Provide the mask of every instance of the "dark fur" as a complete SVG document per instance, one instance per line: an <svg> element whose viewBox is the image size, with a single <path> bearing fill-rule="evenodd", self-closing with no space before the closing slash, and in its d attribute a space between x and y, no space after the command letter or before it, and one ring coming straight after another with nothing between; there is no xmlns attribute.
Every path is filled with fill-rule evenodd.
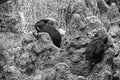
<svg viewBox="0 0 120 80"><path fill-rule="evenodd" d="M45 32L49 34L55 46L59 47L60 49L61 39L62 41L61 37L61 33L60 35L59 31L56 30L54 26L54 22L50 20L46 19L42 19L35 24L35 28L39 34L40 31L41 32Z"/></svg>
<svg viewBox="0 0 120 80"><path fill-rule="evenodd" d="M0 0L0 4L1 4L8 1L9 0Z"/></svg>
<svg viewBox="0 0 120 80"><path fill-rule="evenodd" d="M90 61L92 64L96 64L100 62L103 58L104 57L104 53L108 48L109 47L108 42L108 38L104 36L100 36L102 37L99 37L93 40L88 44L86 49L84 53L86 56L86 60Z"/></svg>

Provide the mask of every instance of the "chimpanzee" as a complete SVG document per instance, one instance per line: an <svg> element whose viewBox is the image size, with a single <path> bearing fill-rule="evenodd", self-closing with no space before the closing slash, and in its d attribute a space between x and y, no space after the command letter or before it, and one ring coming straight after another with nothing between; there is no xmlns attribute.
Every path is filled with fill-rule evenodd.
<svg viewBox="0 0 120 80"><path fill-rule="evenodd" d="M90 62L88 63L90 64L89 67L90 72L92 72L94 68L94 66L102 61L104 57L105 53L105 52L109 47L113 47L111 43L110 45L108 38L106 34L102 33L98 33L100 32L96 33L92 40L91 41L87 46L85 51L82 53L85 55L85 59Z"/></svg>
<svg viewBox="0 0 120 80"><path fill-rule="evenodd" d="M60 49L60 45L62 40L61 35L58 30L54 27L54 21L47 19L42 19L36 23L35 24L35 28L37 31L37 33L44 32L48 33L50 36L55 46L59 47Z"/></svg>
<svg viewBox="0 0 120 80"><path fill-rule="evenodd" d="M113 76L112 80L120 80L120 78L117 76Z"/></svg>
<svg viewBox="0 0 120 80"><path fill-rule="evenodd" d="M86 60L93 64L97 64L98 63L102 60L104 56L104 52L111 46L108 42L108 37L104 34L102 32L102 34L98 32L98 34L97 32L95 36L97 37L95 38L88 44L84 53L86 57Z"/></svg>
<svg viewBox="0 0 120 80"><path fill-rule="evenodd" d="M0 0L0 4L4 3L5 2L9 0Z"/></svg>

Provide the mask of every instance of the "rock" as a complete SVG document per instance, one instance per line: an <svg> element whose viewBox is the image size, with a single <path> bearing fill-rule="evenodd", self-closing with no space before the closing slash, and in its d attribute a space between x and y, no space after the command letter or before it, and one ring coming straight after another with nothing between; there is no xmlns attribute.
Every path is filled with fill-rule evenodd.
<svg viewBox="0 0 120 80"><path fill-rule="evenodd" d="M18 80L22 80L22 76L19 70L14 66L7 66L7 65L3 67L4 69L5 74L6 78L7 79L11 80L14 79Z"/></svg>

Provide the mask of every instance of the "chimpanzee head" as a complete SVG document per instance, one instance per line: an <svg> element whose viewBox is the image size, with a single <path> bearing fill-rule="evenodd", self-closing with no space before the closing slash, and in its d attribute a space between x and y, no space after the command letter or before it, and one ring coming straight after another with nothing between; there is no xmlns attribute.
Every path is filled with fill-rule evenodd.
<svg viewBox="0 0 120 80"><path fill-rule="evenodd" d="M54 21L47 19L41 19L40 21L44 22L46 24L50 25L54 25Z"/></svg>
<svg viewBox="0 0 120 80"><path fill-rule="evenodd" d="M49 25L52 27L54 27L54 22L52 20L46 19L42 19L35 24L35 30L36 28L37 32L41 32L41 30L44 26Z"/></svg>

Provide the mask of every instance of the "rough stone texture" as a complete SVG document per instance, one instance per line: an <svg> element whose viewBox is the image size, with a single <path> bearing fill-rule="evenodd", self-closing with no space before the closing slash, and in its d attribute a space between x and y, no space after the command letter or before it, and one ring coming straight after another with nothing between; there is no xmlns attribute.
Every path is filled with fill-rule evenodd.
<svg viewBox="0 0 120 80"><path fill-rule="evenodd" d="M0 4L0 80L111 80L115 80L120 78L120 44L120 17L119 12L120 7L119 6L120 0L8 0L7 2ZM86 49L88 44L94 39L95 34L100 31L108 36L109 43L113 46L105 51L103 59L98 63L93 66L90 61L86 60L85 54L83 54ZM48 33L43 32L38 34L39 38L40 39L36 40L34 33L36 34L35 27L34 29L34 24L42 18L46 18L51 17L55 18L57 23L55 27L59 30L60 28L66 31L62 36L61 48L57 48L53 43Z"/></svg>

